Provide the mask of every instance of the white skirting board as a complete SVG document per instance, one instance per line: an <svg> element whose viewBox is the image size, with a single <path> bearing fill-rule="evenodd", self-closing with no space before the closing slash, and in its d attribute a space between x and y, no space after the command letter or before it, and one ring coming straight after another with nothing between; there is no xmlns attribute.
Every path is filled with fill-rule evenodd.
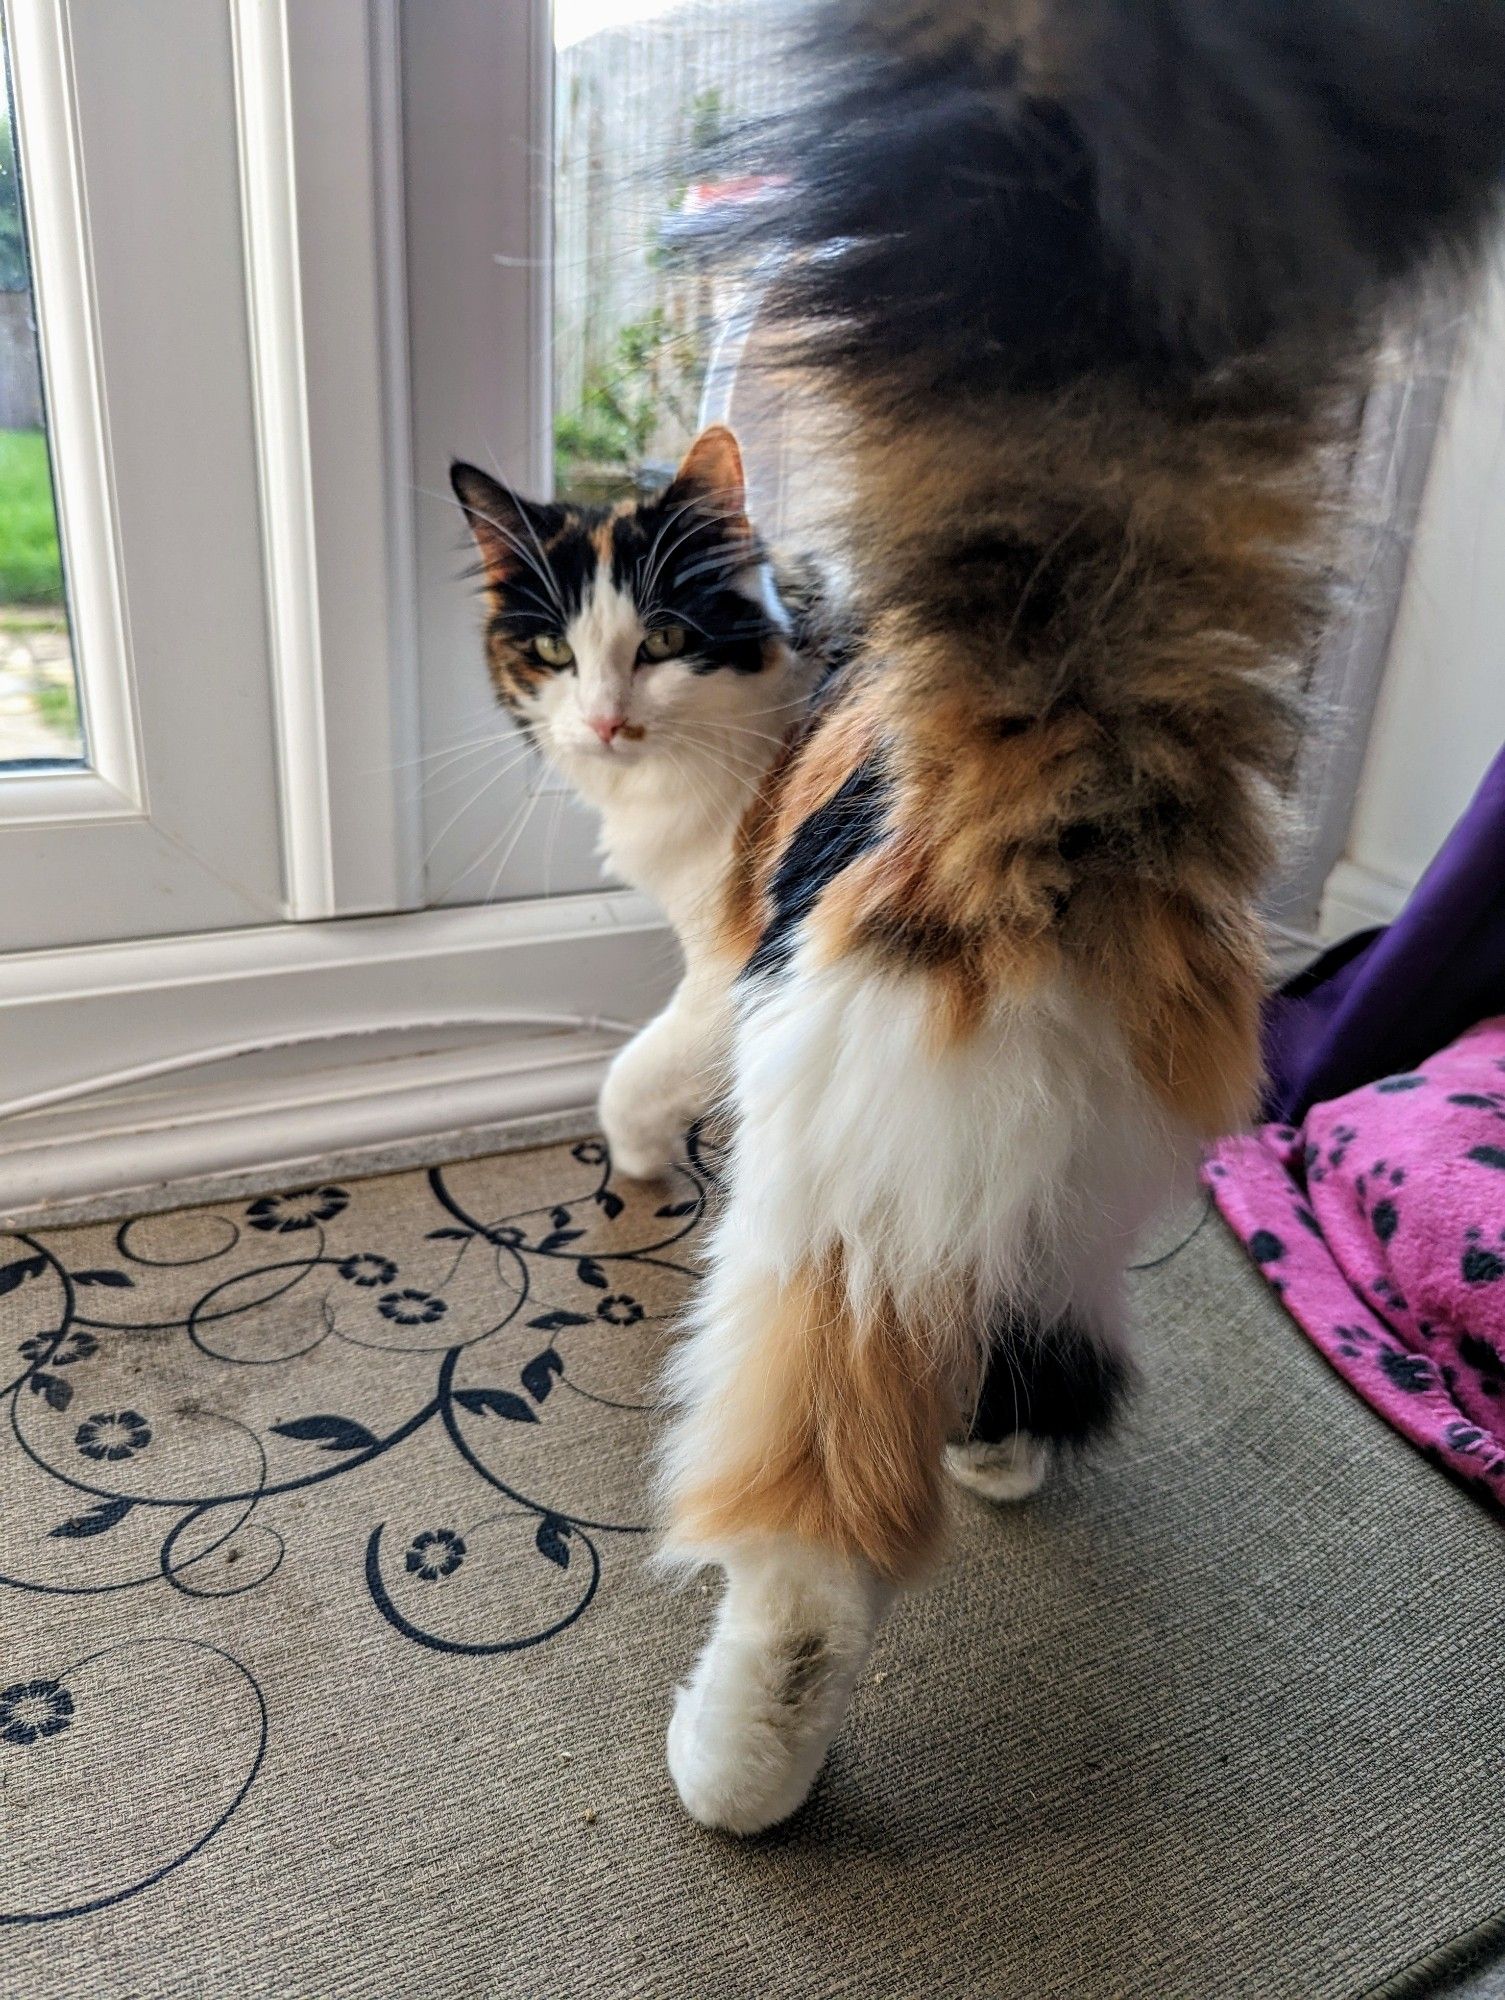
<svg viewBox="0 0 1505 2000"><path fill-rule="evenodd" d="M313 1171L372 1172L587 1129L604 1067L627 1033L661 1007L677 975L677 954L655 911L636 895L614 894L253 931L0 959L0 1220L70 1219L171 1205L207 1193L232 1193Z"/></svg>
<svg viewBox="0 0 1505 2000"><path fill-rule="evenodd" d="M1415 885L1403 882L1349 859L1340 862L1329 877L1322 904L1321 928L1324 938L1334 942L1362 930L1390 924L1398 917Z"/></svg>
<svg viewBox="0 0 1505 2000"><path fill-rule="evenodd" d="M0 1216L0 1229L21 1230L114 1222L166 1211L244 1201L261 1194L334 1181L362 1180L540 1147L587 1136L596 1130L593 1104L549 1116L508 1120L498 1125L470 1124L448 1131L423 1132L408 1140L279 1159L252 1168L226 1172L195 1173L131 1185L127 1180L133 1156L121 1154L118 1171L98 1174L105 1191L88 1196L46 1201ZM83 1178L74 1172L68 1185ZM101 1166L112 1164L101 1154Z"/></svg>

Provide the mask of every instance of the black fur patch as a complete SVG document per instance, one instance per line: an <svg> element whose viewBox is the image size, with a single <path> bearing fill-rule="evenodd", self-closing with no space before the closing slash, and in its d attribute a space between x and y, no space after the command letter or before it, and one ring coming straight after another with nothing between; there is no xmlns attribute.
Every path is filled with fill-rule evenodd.
<svg viewBox="0 0 1505 2000"><path fill-rule="evenodd" d="M707 504L668 492L614 518L610 509L525 501L474 467L458 463L451 470L452 485L483 547L500 548L506 559L485 564L492 604L488 636L523 651L539 636L562 632L579 610L602 563L596 540L605 523L611 522L609 562L612 581L636 601L646 628L682 624L690 638L684 661L694 673L760 673L768 663L776 629L763 607L731 587L732 577L763 558L761 548ZM570 669L547 666L528 657L539 678Z"/></svg>
<svg viewBox="0 0 1505 2000"><path fill-rule="evenodd" d="M691 635L690 665L700 674L725 669L741 673L759 673L767 662L766 647L775 630L762 607L729 586L731 577L759 554L741 537L729 534L725 522L709 507L675 498L673 487L658 500L619 518L613 527L612 570L614 583L635 598L648 621L683 624Z"/></svg>
<svg viewBox="0 0 1505 2000"><path fill-rule="evenodd" d="M1002 1310L990 1328L990 1357L969 1436L973 1442L999 1443L1022 1430L1041 1440L1073 1445L1082 1445L1108 1432L1130 1388L1130 1373L1126 1362L1071 1317L1044 1328L1033 1317Z"/></svg>
<svg viewBox="0 0 1505 2000"><path fill-rule="evenodd" d="M882 837L890 787L880 757L874 755L855 768L832 798L804 821L785 850L772 883L773 914L742 976L755 977L782 967L793 953L798 928L813 910L824 888Z"/></svg>
<svg viewBox="0 0 1505 2000"><path fill-rule="evenodd" d="M793 246L783 293L792 321L819 328L819 357L914 402L941 391L1054 388L1084 374L1132 370L1144 384L1173 387L1239 359L1345 337L1385 290L1441 245L1474 243L1494 212L1505 151L1505 8L1496 0L1135 0L997 0L986 41L977 32L978 0L934 0L927 55L918 54L888 0L828 0L816 10L807 58L815 99L777 151L795 170L772 232Z"/></svg>

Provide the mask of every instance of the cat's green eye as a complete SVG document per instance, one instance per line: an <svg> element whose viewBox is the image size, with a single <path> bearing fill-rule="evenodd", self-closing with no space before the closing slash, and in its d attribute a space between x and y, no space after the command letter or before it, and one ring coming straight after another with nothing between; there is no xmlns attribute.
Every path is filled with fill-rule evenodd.
<svg viewBox="0 0 1505 2000"><path fill-rule="evenodd" d="M574 663L575 656L572 647L561 635L547 633L536 636L532 643L534 653L543 664L553 668L563 668Z"/></svg>
<svg viewBox="0 0 1505 2000"><path fill-rule="evenodd" d="M682 655L687 647L688 636L684 626L672 624L651 630L644 640L640 650L640 659L659 663Z"/></svg>

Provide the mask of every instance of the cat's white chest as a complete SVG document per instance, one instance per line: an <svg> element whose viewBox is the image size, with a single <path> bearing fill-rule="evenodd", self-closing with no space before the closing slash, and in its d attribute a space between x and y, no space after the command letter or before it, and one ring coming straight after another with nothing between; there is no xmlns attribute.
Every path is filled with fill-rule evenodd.
<svg viewBox="0 0 1505 2000"><path fill-rule="evenodd" d="M635 768L602 806L600 853L609 869L659 902L683 939L714 928L735 832L748 802L747 791L731 784L720 770L696 770L693 782L687 781L683 767L661 770L645 765Z"/></svg>

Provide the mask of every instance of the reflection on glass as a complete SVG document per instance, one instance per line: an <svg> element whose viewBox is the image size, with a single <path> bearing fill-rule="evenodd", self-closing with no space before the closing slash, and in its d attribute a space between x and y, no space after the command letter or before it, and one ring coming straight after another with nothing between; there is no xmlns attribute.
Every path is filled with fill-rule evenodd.
<svg viewBox="0 0 1505 2000"><path fill-rule="evenodd" d="M555 0L554 406L556 479L559 492L590 501L615 497L668 475L689 439L705 420L736 418L719 358L738 345L749 302L708 269L703 247L727 219L768 191L771 176L729 170L720 157L726 131L779 109L783 30L771 0Z"/></svg>
<svg viewBox="0 0 1505 2000"><path fill-rule="evenodd" d="M4 48L6 89L0 100L0 770L82 762L83 734L60 554L22 193L16 155L8 44ZM5 40L5 17L0 10L0 42Z"/></svg>

